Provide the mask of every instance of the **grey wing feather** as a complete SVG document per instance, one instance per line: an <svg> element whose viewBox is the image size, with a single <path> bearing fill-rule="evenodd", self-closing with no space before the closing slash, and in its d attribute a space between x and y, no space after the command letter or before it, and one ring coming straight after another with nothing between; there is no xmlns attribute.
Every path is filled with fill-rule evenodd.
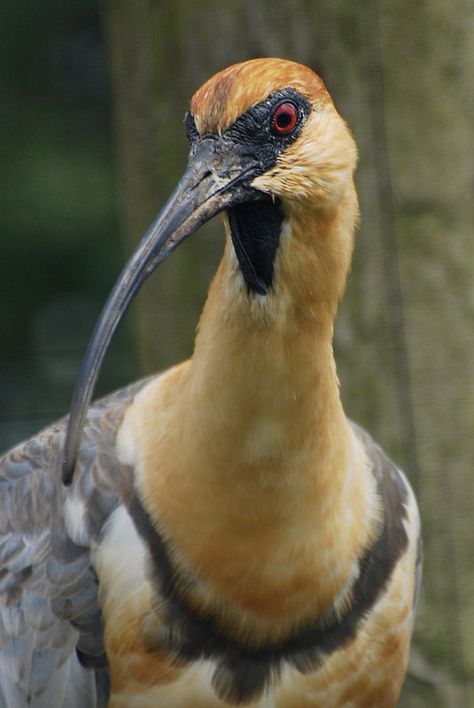
<svg viewBox="0 0 474 708"><path fill-rule="evenodd" d="M408 480L401 471L394 465L366 431L358 425L351 421L352 428L364 445L369 459L372 463L375 476L382 482L386 492L387 500L391 499L386 510L390 515L392 523L401 517L406 518L406 504L409 499L404 500L403 508L399 508L396 502L398 495L393 493L393 490L403 488L411 492L414 509L412 511L413 515L409 523L413 524L413 541L416 545L415 579L413 605L413 610L416 610L422 580L423 562L423 541L417 504Z"/></svg>
<svg viewBox="0 0 474 708"><path fill-rule="evenodd" d="M121 466L115 454L115 436L126 408L145 382L142 381L103 399L91 407L86 424L74 484L66 489L61 482L61 460L66 421L61 421L13 449L0 459L0 708L19 708L32 705L36 708L75 708L105 705L107 696L107 662L103 645L100 609L97 600L98 581L90 561L90 548L99 541L102 528L110 513L122 503L123 495L131 483L130 470Z"/></svg>

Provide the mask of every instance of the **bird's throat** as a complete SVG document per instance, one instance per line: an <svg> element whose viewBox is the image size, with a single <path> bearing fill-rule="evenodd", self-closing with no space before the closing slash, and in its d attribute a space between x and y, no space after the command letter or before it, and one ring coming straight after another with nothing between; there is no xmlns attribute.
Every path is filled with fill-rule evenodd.
<svg viewBox="0 0 474 708"><path fill-rule="evenodd" d="M274 200L270 197L264 197L260 200L251 201L232 207L227 211L230 226L232 241L242 274L249 291L265 295L273 283L274 262L280 238L280 234L283 217L280 207L279 200Z"/></svg>

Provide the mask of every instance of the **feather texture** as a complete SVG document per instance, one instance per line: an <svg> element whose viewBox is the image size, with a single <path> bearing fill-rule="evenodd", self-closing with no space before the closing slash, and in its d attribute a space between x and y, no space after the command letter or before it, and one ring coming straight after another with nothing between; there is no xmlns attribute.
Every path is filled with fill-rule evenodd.
<svg viewBox="0 0 474 708"><path fill-rule="evenodd" d="M63 420L7 453L0 461L0 695L5 706L18 708L32 704L38 708L104 705L104 688L108 680L97 673L108 668L103 645L101 614L97 599L98 580L91 563L91 548L98 543L103 526L112 511L123 503L121 489L125 487L125 477L114 451L114 440L125 408L143 384L139 382L104 399L92 407L87 421L75 484L69 489L61 484L60 470L65 424Z"/></svg>

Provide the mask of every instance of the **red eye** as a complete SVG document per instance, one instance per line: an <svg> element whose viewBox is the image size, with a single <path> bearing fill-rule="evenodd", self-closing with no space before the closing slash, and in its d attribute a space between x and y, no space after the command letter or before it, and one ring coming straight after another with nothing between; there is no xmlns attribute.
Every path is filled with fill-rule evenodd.
<svg viewBox="0 0 474 708"><path fill-rule="evenodd" d="M273 114L272 123L272 127L275 132L279 134L286 134L291 132L295 126L298 116L296 107L291 103L283 103L278 106Z"/></svg>

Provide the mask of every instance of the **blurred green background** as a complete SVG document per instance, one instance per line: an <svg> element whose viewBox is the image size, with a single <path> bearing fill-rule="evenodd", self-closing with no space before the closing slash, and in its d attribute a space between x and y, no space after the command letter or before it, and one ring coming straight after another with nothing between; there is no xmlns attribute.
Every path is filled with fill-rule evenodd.
<svg viewBox="0 0 474 708"><path fill-rule="evenodd" d="M0 362L0 445L3 450L65 412L80 358L100 307L126 255L120 237L110 95L98 3L91 0L42 0L41 4L17 0L2 0L0 7L0 83L2 90L0 117L1 164L0 201L1 256L0 261L0 311L1 333ZM111 354L111 373L101 385L103 391L136 373L133 355L123 333Z"/></svg>
<svg viewBox="0 0 474 708"><path fill-rule="evenodd" d="M358 4L340 0L242 0L189 2L185 0L47 0L34 4L19 0L2 0L0 7L0 140L1 144L0 219L0 446L6 449L66 412L79 362L100 308L126 257L175 184L186 162L186 145L182 121L189 97L201 82L227 64L254 56L282 56L305 62L320 73L356 137L361 152L357 180L362 216L348 291L337 321L335 343L343 400L349 415L364 425L407 472L417 492L423 517L426 555L425 575L409 675L401 706L474 707L474 487L471 476L474 465L474 255L473 250L474 118L474 6L471 0L362 0ZM97 390L100 394L191 354L195 325L222 248L221 227L217 219L180 248L145 287L113 343Z"/></svg>

